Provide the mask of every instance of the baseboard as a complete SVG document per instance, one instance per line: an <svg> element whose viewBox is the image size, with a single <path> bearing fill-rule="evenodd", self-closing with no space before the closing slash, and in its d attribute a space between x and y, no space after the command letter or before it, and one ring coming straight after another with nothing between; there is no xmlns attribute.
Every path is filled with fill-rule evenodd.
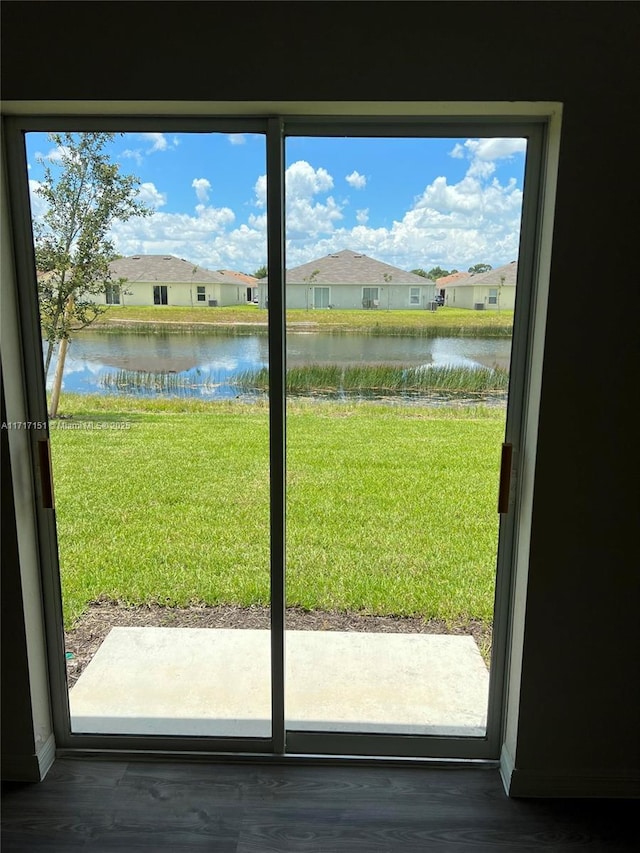
<svg viewBox="0 0 640 853"><path fill-rule="evenodd" d="M578 775L532 772L517 768L509 751L503 745L500 762L500 774L508 797L519 798L603 798L636 799L640 798L640 777L636 775L606 775L585 773Z"/></svg>
<svg viewBox="0 0 640 853"><path fill-rule="evenodd" d="M500 760L500 774L506 794L510 795L511 782L514 770L514 762L510 753L505 744L502 745Z"/></svg>
<svg viewBox="0 0 640 853"><path fill-rule="evenodd" d="M56 743L54 734L52 732L45 742L37 752L37 756L40 773L40 782L44 779L46 775L51 768L56 758Z"/></svg>
<svg viewBox="0 0 640 853"><path fill-rule="evenodd" d="M21 755L3 754L1 760L1 775L3 781L28 782L36 783L42 781L53 764L55 757L55 739L52 733L36 753L27 756Z"/></svg>

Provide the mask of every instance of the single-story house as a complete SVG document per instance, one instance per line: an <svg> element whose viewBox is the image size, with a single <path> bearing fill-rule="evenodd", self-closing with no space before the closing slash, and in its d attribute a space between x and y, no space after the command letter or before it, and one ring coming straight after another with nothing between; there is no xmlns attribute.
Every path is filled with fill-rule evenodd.
<svg viewBox="0 0 640 853"><path fill-rule="evenodd" d="M345 249L299 266L286 270L286 307L290 309L374 309L387 310L432 308L434 304L435 284L428 279L371 258L361 253ZM268 279L262 279L260 286L260 304L263 308L268 302Z"/></svg>
<svg viewBox="0 0 640 853"><path fill-rule="evenodd" d="M436 281L436 288L444 292L445 306L477 310L513 310L515 305L516 282L517 276L517 260L510 263L484 273L464 276L453 281L445 282L449 277L445 277Z"/></svg>
<svg viewBox="0 0 640 853"><path fill-rule="evenodd" d="M457 282L469 277L471 273L465 272L455 272L445 276L436 279L436 298L441 298L443 305L444 303L446 294L445 289L447 285Z"/></svg>
<svg viewBox="0 0 640 853"><path fill-rule="evenodd" d="M124 284L114 283L106 286L103 298L105 304L140 306L152 305L199 306L222 306L241 305L253 301L258 280L250 276L229 271L214 271L206 269L186 260L169 255L136 255L114 260L109 266L114 282L125 278Z"/></svg>
<svg viewBox="0 0 640 853"><path fill-rule="evenodd" d="M218 270L222 275L228 278L237 279L245 285L246 289L246 301L252 303L258 301L259 282L260 280L255 277L248 274L230 270Z"/></svg>

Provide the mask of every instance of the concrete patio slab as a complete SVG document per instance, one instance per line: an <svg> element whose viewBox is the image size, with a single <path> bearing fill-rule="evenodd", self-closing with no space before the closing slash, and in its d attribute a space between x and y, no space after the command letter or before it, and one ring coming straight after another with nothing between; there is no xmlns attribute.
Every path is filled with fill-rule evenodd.
<svg viewBox="0 0 640 853"><path fill-rule="evenodd" d="M69 694L73 733L146 734L196 736L270 737L270 633L262 630L139 627L113 628ZM311 631L286 631L286 726L291 730L483 736L486 723L489 674L472 636Z"/></svg>

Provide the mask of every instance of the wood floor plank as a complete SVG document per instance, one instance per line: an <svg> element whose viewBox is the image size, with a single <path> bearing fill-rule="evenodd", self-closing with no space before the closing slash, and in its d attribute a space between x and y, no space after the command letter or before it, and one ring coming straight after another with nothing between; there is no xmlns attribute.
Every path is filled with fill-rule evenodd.
<svg viewBox="0 0 640 853"><path fill-rule="evenodd" d="M40 785L3 785L1 850L5 853L55 853L79 850L100 853L204 850L219 853L381 853L583 853L625 853L638 848L634 819L637 801L515 800L506 797L497 770L477 768L412 767L333 765L292 765L149 761L102 761L59 759Z"/></svg>

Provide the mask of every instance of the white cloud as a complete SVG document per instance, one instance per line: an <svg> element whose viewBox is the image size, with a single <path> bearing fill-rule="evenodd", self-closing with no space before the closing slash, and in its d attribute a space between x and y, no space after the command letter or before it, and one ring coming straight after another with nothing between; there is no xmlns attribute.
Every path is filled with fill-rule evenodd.
<svg viewBox="0 0 640 853"><path fill-rule="evenodd" d="M133 159L139 167L142 164L146 155L161 151L166 151L176 148L180 143L179 138L174 136L170 142L163 133L154 132L137 133L137 137L147 144L144 151L140 148L128 148L121 152L120 158Z"/></svg>
<svg viewBox="0 0 640 853"><path fill-rule="evenodd" d="M333 188L333 177L323 168L314 169L307 161L298 161L287 168L285 176L286 204L285 211L288 236L293 239L302 238L316 238L322 234L330 233L334 227L334 223L342 218L341 208L331 196L327 196L324 202L314 200L314 196L327 191Z"/></svg>
<svg viewBox="0 0 640 853"><path fill-rule="evenodd" d="M266 175L262 175L258 177L254 186L255 198L255 205L260 208L266 208L266 196L267 186Z"/></svg>
<svg viewBox="0 0 640 853"><path fill-rule="evenodd" d="M145 182L140 185L138 192L138 197L140 201L153 208L156 209L166 204L166 194L159 192L152 182Z"/></svg>
<svg viewBox="0 0 640 853"><path fill-rule="evenodd" d="M360 174L355 170L349 175L345 176L345 180L352 188L357 189L363 189L366 185L367 181L366 177Z"/></svg>
<svg viewBox="0 0 640 853"><path fill-rule="evenodd" d="M471 161L466 173L468 177L487 179L496 171L495 161L503 159L511 159L517 154L524 154L526 150L526 140L522 138L497 138L467 139L463 144L457 143L449 153L452 158L465 159Z"/></svg>
<svg viewBox="0 0 640 853"><path fill-rule="evenodd" d="M120 156L123 158L134 159L137 165L142 165L143 159L141 149L127 149L122 152Z"/></svg>
<svg viewBox="0 0 640 853"><path fill-rule="evenodd" d="M244 145L246 142L246 138L244 134L240 133L232 133L234 134L229 134L227 138L231 145Z"/></svg>
<svg viewBox="0 0 640 853"><path fill-rule="evenodd" d="M342 218L341 206L330 195L323 201L314 200L314 196L333 188L333 177L323 168L314 169L307 161L298 161L287 168L285 175L285 209L287 233L294 238L313 238L333 230L334 223ZM257 179L254 189L256 197L255 206L262 209L266 208L266 176L262 175Z"/></svg>
<svg viewBox="0 0 640 853"><path fill-rule="evenodd" d="M345 226L345 204L331 196L334 185L332 174L301 159L286 170L286 199L285 210L288 266L293 266L348 247L405 269L436 266L463 269L482 260L496 266L517 258L522 194L515 178L500 181L495 174L496 160L518 155L523 148L520 140L469 140L475 144L458 147L469 163L466 175L454 183L442 174L426 185L407 210L385 227L371 225L371 208L356 209L355 225ZM157 211L152 217L115 224L113 234L117 251L127 255L137 253L171 253L211 269L225 268L252 271L266 262L266 178L263 174L255 181L253 211L235 214L229 207L216 208L208 204L209 180L197 177L192 184L200 201L191 215ZM150 185L158 196L156 210L165 197Z"/></svg>
<svg viewBox="0 0 640 853"><path fill-rule="evenodd" d="M37 191L41 185L39 181L32 179L28 179L31 213L33 220L40 221L46 212L47 208L47 204Z"/></svg>
<svg viewBox="0 0 640 853"><path fill-rule="evenodd" d="M69 156L72 150L67 146L56 146L50 150L47 154L43 154L40 152L36 152L35 155L36 160L40 161L44 160L54 164L61 162L64 156Z"/></svg>
<svg viewBox="0 0 640 853"><path fill-rule="evenodd" d="M468 177L475 177L487 179L492 174L495 172L495 163L491 161L479 159L474 159L468 169L467 174Z"/></svg>
<svg viewBox="0 0 640 853"><path fill-rule="evenodd" d="M210 182L205 178L195 178L192 182L192 187L195 189L197 198L201 202L206 202L209 197L209 191L211 188Z"/></svg>
<svg viewBox="0 0 640 853"><path fill-rule="evenodd" d="M140 133L140 138L144 140L151 146L146 149L146 153L152 153L158 151L163 151L169 149L169 144L163 133L155 132Z"/></svg>
<svg viewBox="0 0 640 853"><path fill-rule="evenodd" d="M127 221L114 223L111 235L118 252L125 255L138 254L173 254L210 269L229 268L246 268L248 261L256 258L255 268L261 265L266 257L266 230L253 228L243 225L234 230L228 230L235 220L235 215L229 207L215 208L198 203L194 215L175 213L156 212L148 218L134 218Z"/></svg>
<svg viewBox="0 0 640 853"><path fill-rule="evenodd" d="M287 197L293 199L308 198L320 192L324 192L333 188L333 180L330 174L323 168L314 169L307 161L297 161L287 168L285 176L285 184Z"/></svg>
<svg viewBox="0 0 640 853"><path fill-rule="evenodd" d="M522 138L499 138L474 139L469 139L465 141L464 146L472 157L484 160L493 160L509 158L518 153L525 153L526 149L526 139Z"/></svg>
<svg viewBox="0 0 640 853"><path fill-rule="evenodd" d="M446 177L440 176L427 185L408 210L388 227L371 227L367 210L356 211L357 225L351 228L340 227L334 221L332 230L310 235L288 234L287 257L289 265L295 265L347 247L408 270L420 266L427 269L439 265L449 268L465 269L481 260L497 265L511 261L518 253L520 217L522 194L514 177L502 184L492 174L492 164L484 169L474 160L474 174L468 174L457 183L450 183Z"/></svg>

